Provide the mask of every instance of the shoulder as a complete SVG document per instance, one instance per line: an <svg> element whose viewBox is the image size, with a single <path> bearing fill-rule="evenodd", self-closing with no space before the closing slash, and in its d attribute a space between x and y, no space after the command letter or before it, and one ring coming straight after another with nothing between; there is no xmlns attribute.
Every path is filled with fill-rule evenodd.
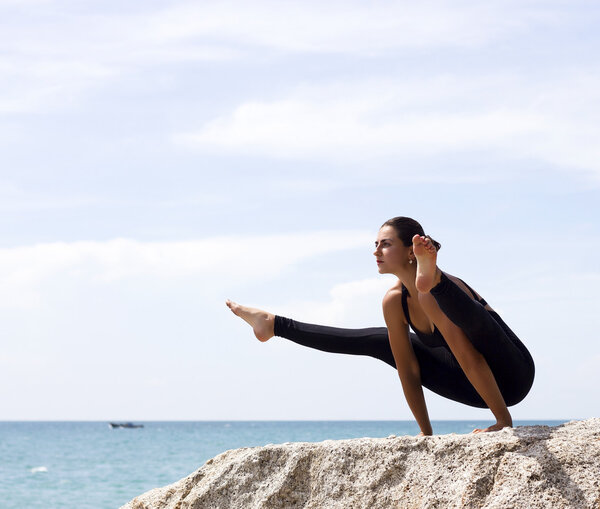
<svg viewBox="0 0 600 509"><path fill-rule="evenodd" d="M404 324L407 324L402 304L402 295L403 291L401 285L395 285L386 292L382 304L384 316L386 322L393 321L399 321Z"/></svg>
<svg viewBox="0 0 600 509"><path fill-rule="evenodd" d="M389 288L383 298L383 304L384 308L387 306L399 305L401 307L402 303L402 299L403 289L401 283L398 283L393 286Z"/></svg>

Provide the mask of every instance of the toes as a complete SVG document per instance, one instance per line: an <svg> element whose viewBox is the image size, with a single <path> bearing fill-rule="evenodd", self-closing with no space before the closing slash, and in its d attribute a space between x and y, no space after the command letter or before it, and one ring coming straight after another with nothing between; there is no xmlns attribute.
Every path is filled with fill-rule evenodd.
<svg viewBox="0 0 600 509"><path fill-rule="evenodd" d="M426 237L425 236L423 243L424 241L424 246L425 246L427 250L431 251L435 248L434 247L433 243L430 238Z"/></svg>
<svg viewBox="0 0 600 509"><path fill-rule="evenodd" d="M413 247L422 246L425 250L425 251L431 254L437 251L433 242L430 238L425 236L415 235L413 238Z"/></svg>

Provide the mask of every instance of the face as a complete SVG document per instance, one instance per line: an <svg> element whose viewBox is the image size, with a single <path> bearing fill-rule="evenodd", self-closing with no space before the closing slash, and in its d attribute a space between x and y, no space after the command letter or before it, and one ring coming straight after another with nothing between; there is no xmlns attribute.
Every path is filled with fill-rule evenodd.
<svg viewBox="0 0 600 509"><path fill-rule="evenodd" d="M411 258L412 248L404 246L401 240L398 238L396 230L391 226L384 226L379 231L375 245L375 250L373 254L376 258L379 273L395 273L400 269L405 268Z"/></svg>

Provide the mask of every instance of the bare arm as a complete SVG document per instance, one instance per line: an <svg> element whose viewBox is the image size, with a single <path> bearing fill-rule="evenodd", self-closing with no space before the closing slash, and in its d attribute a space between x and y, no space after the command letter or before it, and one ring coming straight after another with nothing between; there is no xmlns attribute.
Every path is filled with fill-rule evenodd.
<svg viewBox="0 0 600 509"><path fill-rule="evenodd" d="M416 420L423 435L431 435L432 431L421 383L420 368L408 336L408 325L405 319L401 303L401 294L399 290L390 290L384 298L383 303L384 318L387 326L390 344L397 368L398 373L406 400Z"/></svg>

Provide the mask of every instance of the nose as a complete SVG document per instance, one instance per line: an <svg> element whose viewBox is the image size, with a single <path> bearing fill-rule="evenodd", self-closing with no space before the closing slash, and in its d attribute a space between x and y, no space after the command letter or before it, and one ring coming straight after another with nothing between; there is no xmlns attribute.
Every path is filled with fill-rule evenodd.
<svg viewBox="0 0 600 509"><path fill-rule="evenodd" d="M377 257L380 253L380 251L379 246L376 246L375 251L374 249L373 255Z"/></svg>

